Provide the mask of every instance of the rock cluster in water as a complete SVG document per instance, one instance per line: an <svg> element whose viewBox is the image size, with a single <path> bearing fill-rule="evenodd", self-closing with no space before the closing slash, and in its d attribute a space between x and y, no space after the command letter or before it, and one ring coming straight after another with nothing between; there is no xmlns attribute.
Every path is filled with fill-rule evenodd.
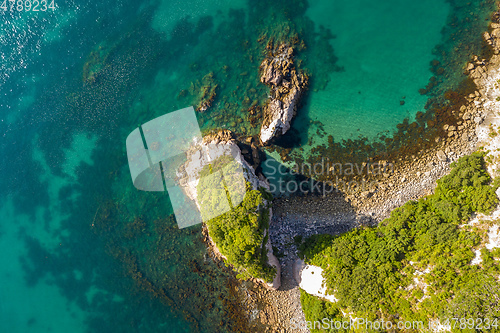
<svg viewBox="0 0 500 333"><path fill-rule="evenodd" d="M85 84L92 84L96 83L104 68L108 57L110 53L114 47L107 45L103 43L91 51L86 60L83 66L83 75L82 79Z"/></svg>
<svg viewBox="0 0 500 333"><path fill-rule="evenodd" d="M271 91L269 100L264 112L264 118L260 133L260 139L263 144L267 143L275 137L285 134L290 128L291 122L296 113L297 106L302 95L306 88L308 83L308 76L295 68L293 55L294 49L286 44L280 44L261 64L261 82L269 86ZM268 49L272 49L272 45L268 44Z"/></svg>
<svg viewBox="0 0 500 333"><path fill-rule="evenodd" d="M196 91L199 91L196 104L196 111L200 112L204 112L211 106L215 99L218 86L215 80L213 72L210 72L202 78L201 82L197 81L191 84L189 91L190 93L195 94Z"/></svg>

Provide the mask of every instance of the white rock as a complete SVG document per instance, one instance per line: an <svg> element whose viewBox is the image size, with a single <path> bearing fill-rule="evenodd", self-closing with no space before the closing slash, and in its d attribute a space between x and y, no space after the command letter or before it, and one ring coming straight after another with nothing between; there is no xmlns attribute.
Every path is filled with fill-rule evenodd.
<svg viewBox="0 0 500 333"><path fill-rule="evenodd" d="M331 302L338 302L334 295L326 295L326 285L325 280L323 276L323 270L321 267L310 265L306 265L301 267L300 266L299 281L299 287L309 294L325 299Z"/></svg>

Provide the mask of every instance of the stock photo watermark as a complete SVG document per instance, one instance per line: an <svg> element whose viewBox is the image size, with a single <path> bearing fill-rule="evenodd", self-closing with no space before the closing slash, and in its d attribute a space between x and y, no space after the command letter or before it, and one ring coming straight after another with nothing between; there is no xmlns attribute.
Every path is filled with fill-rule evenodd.
<svg viewBox="0 0 500 333"><path fill-rule="evenodd" d="M270 184L270 191L274 194L282 194L287 193L291 194L298 193L306 194L311 193L320 194L324 196L334 192L339 192L348 193L356 191L361 192L369 191L378 184L377 177L382 176L387 177L394 173L394 164L383 161L374 163L367 162L361 163L335 163L323 158L321 162L297 164L290 169L282 165L275 166L269 159L264 162L266 169L266 177ZM310 176L305 180L297 180L297 175ZM320 181L316 181L317 178L326 176L330 180ZM354 181L353 176L357 176Z"/></svg>
<svg viewBox="0 0 500 333"><path fill-rule="evenodd" d="M427 322L421 321L406 321L400 320L395 322L388 320L380 319L374 320L370 320L366 318L359 318L339 320L328 318L324 318L320 320L312 321L308 321L292 318L290 322L291 329L297 329L340 330L362 330L366 331L371 330L382 331L394 329L403 330L416 330L421 331L425 330L438 331L456 329L464 330L467 329L474 329L478 330L485 329L497 329L499 325L498 319L478 318L451 318L442 320L436 319L432 319Z"/></svg>

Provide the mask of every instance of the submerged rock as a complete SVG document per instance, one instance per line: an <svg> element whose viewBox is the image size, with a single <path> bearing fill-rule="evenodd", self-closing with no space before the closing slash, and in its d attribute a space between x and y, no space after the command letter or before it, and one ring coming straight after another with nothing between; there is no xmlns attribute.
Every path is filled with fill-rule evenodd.
<svg viewBox="0 0 500 333"><path fill-rule="evenodd" d="M105 43L101 43L100 45L91 51L86 60L83 66L83 82L86 84L92 84L96 83L104 68L105 68L107 59L109 55L114 48L114 45L108 45Z"/></svg>
<svg viewBox="0 0 500 333"><path fill-rule="evenodd" d="M196 111L200 112L204 112L211 106L215 99L218 86L215 80L213 72L210 72L202 78L201 82L197 81L194 86L193 91L199 91L197 98L197 103Z"/></svg>
<svg viewBox="0 0 500 333"><path fill-rule="evenodd" d="M306 74L297 71L294 64L293 53L294 49L286 44L281 44L273 53L262 62L261 67L261 82L271 87L270 98L264 111L264 118L260 133L260 141L265 144L275 137L285 134L290 128L291 122L296 113L298 103L308 84L308 78Z"/></svg>

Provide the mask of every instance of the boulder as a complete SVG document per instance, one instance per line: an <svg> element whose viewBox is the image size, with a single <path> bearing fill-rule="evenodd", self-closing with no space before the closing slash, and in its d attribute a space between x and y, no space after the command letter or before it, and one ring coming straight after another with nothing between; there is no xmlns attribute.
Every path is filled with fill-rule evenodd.
<svg viewBox="0 0 500 333"><path fill-rule="evenodd" d="M447 157L445 153L441 150L440 149L437 153L437 157L441 162L445 162L447 161Z"/></svg>

